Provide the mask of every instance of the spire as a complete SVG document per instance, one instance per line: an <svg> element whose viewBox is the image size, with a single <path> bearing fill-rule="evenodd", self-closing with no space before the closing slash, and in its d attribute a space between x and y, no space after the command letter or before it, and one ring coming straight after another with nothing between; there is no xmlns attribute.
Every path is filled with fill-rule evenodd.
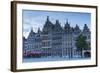
<svg viewBox="0 0 100 73"><path fill-rule="evenodd" d="M38 33L40 33L41 32L39 27L38 29Z"/></svg>
<svg viewBox="0 0 100 73"><path fill-rule="evenodd" d="M47 16L47 22L49 22L49 16Z"/></svg>
<svg viewBox="0 0 100 73"><path fill-rule="evenodd" d="M88 24L84 24L84 27L83 31L89 31L89 29L87 25Z"/></svg>
<svg viewBox="0 0 100 73"><path fill-rule="evenodd" d="M60 24L58 19L57 21L56 19L56 24Z"/></svg>
<svg viewBox="0 0 100 73"><path fill-rule="evenodd" d="M70 25L67 18L66 23L64 28L66 28L64 29L70 28Z"/></svg>
<svg viewBox="0 0 100 73"><path fill-rule="evenodd" d="M68 22L68 18L66 21L66 24L70 24Z"/></svg>
<svg viewBox="0 0 100 73"><path fill-rule="evenodd" d="M30 34L34 33L35 34L34 30L33 32L33 27L31 27L31 29Z"/></svg>
<svg viewBox="0 0 100 73"><path fill-rule="evenodd" d="M33 32L33 27L31 27L31 32Z"/></svg>
<svg viewBox="0 0 100 73"><path fill-rule="evenodd" d="M49 21L49 17L48 15L45 23L45 24L49 25L47 24L52 24L50 20Z"/></svg>
<svg viewBox="0 0 100 73"><path fill-rule="evenodd" d="M88 28L87 24L84 24L84 28L87 29L88 29Z"/></svg>

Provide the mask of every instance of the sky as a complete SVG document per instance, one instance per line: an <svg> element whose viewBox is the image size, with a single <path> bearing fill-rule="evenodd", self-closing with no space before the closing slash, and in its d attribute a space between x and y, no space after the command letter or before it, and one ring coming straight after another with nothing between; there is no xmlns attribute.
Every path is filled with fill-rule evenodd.
<svg viewBox="0 0 100 73"><path fill-rule="evenodd" d="M44 25L47 18L47 16L49 16L49 20L53 23L55 24L56 20L60 20L58 21L60 22L62 27L64 27L65 24L68 18L68 22L69 22L71 27L75 27L77 23L77 25L81 28L79 29L83 29L84 25L84 24L88 24L87 25L90 29L91 21L91 14L89 13L84 13L80 12L82 13L76 12L64 12L58 11L60 12L56 11L58 12L54 11L43 11L29 10L23 10L22 17L23 31L23 37L24 35L27 39L27 37L31 29L33 29L34 32L38 32L37 31L39 27L41 31L43 27L43 25Z"/></svg>

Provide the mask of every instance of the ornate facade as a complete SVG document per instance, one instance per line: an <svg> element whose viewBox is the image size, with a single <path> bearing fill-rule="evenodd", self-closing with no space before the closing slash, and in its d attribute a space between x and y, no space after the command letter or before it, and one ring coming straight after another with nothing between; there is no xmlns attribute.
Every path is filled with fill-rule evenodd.
<svg viewBox="0 0 100 73"><path fill-rule="evenodd" d="M56 20L56 23L52 23L49 19L49 17L48 15L46 21L42 30L38 29L38 32L34 32L31 28L31 30L27 39L26 40L23 36L23 46L24 52L30 51L34 53L44 53L43 57L66 57L70 58L79 56L79 52L78 52L75 44L76 42L77 37L81 34L86 37L86 40L90 47L90 43L91 39L90 41L91 34L89 29L86 24L84 26L82 31L76 23L76 26L75 27L71 27L67 19L65 26L63 28L61 25L59 21L60 20ZM90 52L90 49L89 50Z"/></svg>

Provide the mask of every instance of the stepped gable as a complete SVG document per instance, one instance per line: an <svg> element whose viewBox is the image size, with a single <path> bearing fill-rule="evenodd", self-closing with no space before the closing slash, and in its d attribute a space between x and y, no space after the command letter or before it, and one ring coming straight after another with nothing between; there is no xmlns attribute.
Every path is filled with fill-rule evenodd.
<svg viewBox="0 0 100 73"><path fill-rule="evenodd" d="M75 31L79 31L80 29L78 25L76 23L76 25L74 29Z"/></svg>
<svg viewBox="0 0 100 73"><path fill-rule="evenodd" d="M36 37L40 37L41 33L41 31L39 27L38 30L36 34Z"/></svg>
<svg viewBox="0 0 100 73"><path fill-rule="evenodd" d="M79 34L81 31L78 25L76 23L75 29L74 27L74 32L75 34Z"/></svg>
<svg viewBox="0 0 100 73"><path fill-rule="evenodd" d="M54 26L53 31L62 31L62 28L59 22L59 20L56 20L56 22Z"/></svg>
<svg viewBox="0 0 100 73"><path fill-rule="evenodd" d="M48 15L44 25L42 30L41 31L39 27L37 33L34 32L32 28L29 34L28 39L33 38L35 37L33 36L41 35L42 34L46 34L50 33L50 34L58 32L56 33L60 32L58 33L73 33L77 35L81 33L83 34L90 33L90 31L86 23L85 25L84 23L83 32L77 24L76 25L75 27L71 27L69 22L67 18L64 28L63 26L63 29L59 21L60 20L56 20L55 24L54 25L50 20Z"/></svg>
<svg viewBox="0 0 100 73"><path fill-rule="evenodd" d="M83 32L90 32L89 28L88 28L87 24L84 24Z"/></svg>
<svg viewBox="0 0 100 73"><path fill-rule="evenodd" d="M71 31L72 33L72 28L71 28L69 23L68 20L68 18L64 27L64 32L70 33Z"/></svg>
<svg viewBox="0 0 100 73"><path fill-rule="evenodd" d="M31 28L31 30L29 34L28 39L34 38L35 34L36 34L33 30L33 28Z"/></svg>
<svg viewBox="0 0 100 73"><path fill-rule="evenodd" d="M45 24L43 28L43 32L47 32L52 31L53 27L53 23L49 20L49 16L48 15L45 23Z"/></svg>

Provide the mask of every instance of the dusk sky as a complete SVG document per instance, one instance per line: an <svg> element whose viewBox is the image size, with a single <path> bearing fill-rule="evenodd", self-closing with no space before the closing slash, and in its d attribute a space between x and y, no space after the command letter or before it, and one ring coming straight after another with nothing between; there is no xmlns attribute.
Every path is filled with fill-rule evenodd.
<svg viewBox="0 0 100 73"><path fill-rule="evenodd" d="M60 21L58 22L60 22L62 27L64 27L64 25L65 25L67 18L69 22L71 27L75 27L77 23L77 25L81 28L79 29L83 29L84 24L87 24L90 29L91 21L91 14L90 13L86 13L72 12L62 12L48 11L41 11L27 10L23 10L23 17L22 15L23 22L22 20L23 26L23 34L26 38L27 37L31 29L33 28L33 31L36 32L37 32L37 31L39 27L42 31L43 25L44 25L48 15L50 20L50 21L55 24L55 21L58 20Z"/></svg>

